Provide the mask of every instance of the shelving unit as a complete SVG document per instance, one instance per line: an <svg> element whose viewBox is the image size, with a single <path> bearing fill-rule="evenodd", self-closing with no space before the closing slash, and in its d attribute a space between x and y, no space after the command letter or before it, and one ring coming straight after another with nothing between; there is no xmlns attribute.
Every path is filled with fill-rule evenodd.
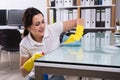
<svg viewBox="0 0 120 80"><path fill-rule="evenodd" d="M115 32L115 27L116 17L115 13L116 15L116 0L76 0L73 6L72 7L70 3L70 6L64 6L64 4L61 5L63 6L59 6L58 2L56 6L54 5L55 1L72 1L70 0L47 0L47 10L48 24L51 24L58 21L64 21L65 19L63 18L69 17L66 20L74 19L75 18L81 18L85 19L84 34L84 35L81 40L82 45L84 45L83 47L87 50L94 50L92 51L96 50L95 48L99 49L101 46L101 49L104 45L105 46L112 44L110 43L111 37L112 32ZM81 1L112 1L109 4L108 2L104 3L103 2L98 5L99 4L95 4L95 2L92 4L89 2L89 5L85 3L84 2L84 6ZM74 29L67 32L65 33L74 33L75 31L75 29ZM52 6L50 5L50 1L52 1ZM71 14L72 16L72 18L71 19ZM64 14L69 14L67 15ZM61 16L62 18L59 17ZM70 13L72 13L73 12L73 14ZM52 12L52 16L51 14ZM76 17L75 15L76 13ZM75 14L74 12L75 11ZM61 19L58 19L59 18Z"/></svg>
<svg viewBox="0 0 120 80"><path fill-rule="evenodd" d="M115 19L116 21L115 16L116 16L115 13L115 7L116 5L115 4L116 0L112 0L112 4L97 5L90 5L92 4L88 5L84 5L80 2L82 1L86 1L84 0L72 0L76 2L73 6L67 6L69 5L65 6L62 4L62 6L59 6L59 2L57 1L64 1L62 2L69 1L73 1L71 0L47 0L47 12L48 24L49 24L59 21L65 21L61 19L62 20L57 20L59 16L60 18L61 14L63 18L66 17L62 14L65 13L60 11L69 10L67 11L72 10L70 11L75 10L77 10L77 17L75 18L81 18L81 11L84 9L105 9L109 8L111 10L110 19L110 26L106 27L105 26L101 27L96 27L96 24L94 28L90 27L92 26L86 27L84 28L86 29L93 30L91 29L98 30L110 30L114 31L115 29ZM53 10L53 14L52 12L54 19L55 17L55 21L52 17L52 23L51 20L51 15L49 14L51 14L50 10ZM93 0L87 0L90 1L95 1ZM104 1L106 0L102 0L100 1ZM51 5L52 2L52 7ZM57 3L57 7L56 5ZM69 21L69 18L68 19Z"/></svg>

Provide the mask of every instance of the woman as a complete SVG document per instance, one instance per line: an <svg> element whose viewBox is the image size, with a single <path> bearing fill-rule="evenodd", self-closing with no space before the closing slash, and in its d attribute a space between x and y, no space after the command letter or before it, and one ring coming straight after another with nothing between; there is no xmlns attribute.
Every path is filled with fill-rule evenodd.
<svg viewBox="0 0 120 80"><path fill-rule="evenodd" d="M27 9L26 9L23 16L23 21L24 27L25 29L23 34L23 38L20 44L20 68L21 72L24 77L28 75L29 75L31 79L32 78L31 80L34 80L34 71L33 69L31 70L32 69L27 70L28 68L28 63L29 63L31 59L31 57L33 61L33 55L37 52L41 52L41 50L45 54L59 47L60 43L60 42L59 38L61 33L69 30L73 28L77 25L83 25L84 23L85 22L81 19L78 19L72 20L61 22L55 23L51 25L46 25L45 22L43 13L38 10L38 9L32 7ZM26 66L26 62L27 64L27 69ZM32 60L32 65L33 63L33 62ZM39 56L40 57L43 55ZM36 58L35 58L34 59L38 59ZM30 67L32 68L34 67Z"/></svg>

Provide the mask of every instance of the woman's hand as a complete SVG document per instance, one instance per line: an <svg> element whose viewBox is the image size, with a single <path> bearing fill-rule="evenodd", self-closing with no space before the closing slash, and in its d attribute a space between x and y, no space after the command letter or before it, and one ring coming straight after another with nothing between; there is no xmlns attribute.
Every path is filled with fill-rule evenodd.
<svg viewBox="0 0 120 80"><path fill-rule="evenodd" d="M85 20L81 18L77 19L77 25L83 25L84 27L85 21Z"/></svg>
<svg viewBox="0 0 120 80"><path fill-rule="evenodd" d="M65 32L69 30L74 29L77 25L81 25L84 26L84 19L80 18L77 18L79 19L75 19L66 21L63 22L63 31Z"/></svg>

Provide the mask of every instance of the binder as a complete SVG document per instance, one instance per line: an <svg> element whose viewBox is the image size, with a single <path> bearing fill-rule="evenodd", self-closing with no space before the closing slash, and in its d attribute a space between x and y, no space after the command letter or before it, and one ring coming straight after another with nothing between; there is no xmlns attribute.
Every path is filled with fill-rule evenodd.
<svg viewBox="0 0 120 80"><path fill-rule="evenodd" d="M85 39L84 34L83 36L80 41L81 41L82 48L84 49L85 48L85 44L84 37Z"/></svg>
<svg viewBox="0 0 120 80"><path fill-rule="evenodd" d="M110 42L111 38L111 31L106 31L105 34L105 46L111 45L110 44L111 40Z"/></svg>
<svg viewBox="0 0 120 80"><path fill-rule="evenodd" d="M63 0L55 0L55 7L63 7Z"/></svg>
<svg viewBox="0 0 120 80"><path fill-rule="evenodd" d="M73 0L69 0L69 6L73 6Z"/></svg>
<svg viewBox="0 0 120 80"><path fill-rule="evenodd" d="M105 9L101 9L101 13L100 18L101 18L100 23L100 27L105 27L105 19L106 21L105 16Z"/></svg>
<svg viewBox="0 0 120 80"><path fill-rule="evenodd" d="M106 8L105 11L105 26L106 28L110 28L111 26L111 8Z"/></svg>
<svg viewBox="0 0 120 80"><path fill-rule="evenodd" d="M95 48L96 46L95 50L100 50L100 33L102 32L99 32L95 33Z"/></svg>
<svg viewBox="0 0 120 80"><path fill-rule="evenodd" d="M64 16L63 14L64 18L63 21L69 20L68 19L68 9L64 9L63 13L64 11Z"/></svg>
<svg viewBox="0 0 120 80"><path fill-rule="evenodd" d="M103 5L112 5L112 0L103 0Z"/></svg>
<svg viewBox="0 0 120 80"><path fill-rule="evenodd" d="M106 5L112 5L112 0L106 0L105 4L106 2Z"/></svg>
<svg viewBox="0 0 120 80"><path fill-rule="evenodd" d="M85 0L85 6L89 6L90 4L90 0Z"/></svg>
<svg viewBox="0 0 120 80"><path fill-rule="evenodd" d="M99 3L99 0L95 0L94 3L96 5L100 4Z"/></svg>
<svg viewBox="0 0 120 80"><path fill-rule="evenodd" d="M63 7L63 0L58 0L59 6L59 7Z"/></svg>
<svg viewBox="0 0 120 80"><path fill-rule="evenodd" d="M100 27L100 9L96 9L96 27Z"/></svg>
<svg viewBox="0 0 120 80"><path fill-rule="evenodd" d="M103 1L102 5L106 5L106 0L103 0Z"/></svg>
<svg viewBox="0 0 120 80"><path fill-rule="evenodd" d="M85 14L85 9L81 9L81 18L85 19L85 16L86 12ZM85 20L85 21L86 21L87 20Z"/></svg>
<svg viewBox="0 0 120 80"><path fill-rule="evenodd" d="M80 5L83 6L85 5L85 0L80 0Z"/></svg>
<svg viewBox="0 0 120 80"><path fill-rule="evenodd" d="M54 23L53 19L54 21L53 10L49 10L49 16L50 16L49 20L50 22L48 23L52 24Z"/></svg>
<svg viewBox="0 0 120 80"><path fill-rule="evenodd" d="M84 12L85 16L85 28L90 28L90 15L91 17L90 12L92 10L89 9L85 9L85 14Z"/></svg>
<svg viewBox="0 0 120 80"><path fill-rule="evenodd" d="M90 0L90 5L94 5L94 1L96 0Z"/></svg>
<svg viewBox="0 0 120 80"><path fill-rule="evenodd" d="M53 23L57 22L56 21L56 15L57 17L56 12L56 11L57 10L53 9L53 14L54 18L53 19Z"/></svg>
<svg viewBox="0 0 120 80"><path fill-rule="evenodd" d="M84 49L88 51L90 51L90 46L91 48L90 41L90 33L86 33L84 36Z"/></svg>
<svg viewBox="0 0 120 80"><path fill-rule="evenodd" d="M59 0L55 0L55 7L59 7Z"/></svg>
<svg viewBox="0 0 120 80"><path fill-rule="evenodd" d="M69 7L69 0L64 0L64 1L63 5L64 3L64 7Z"/></svg>
<svg viewBox="0 0 120 80"><path fill-rule="evenodd" d="M102 5L102 1L104 0L98 0L98 5Z"/></svg>
<svg viewBox="0 0 120 80"><path fill-rule="evenodd" d="M61 19L60 14L60 9L57 9L56 12L56 22L60 22L61 21L60 17Z"/></svg>
<svg viewBox="0 0 120 80"><path fill-rule="evenodd" d="M73 19L77 19L78 15L77 14L77 9L73 9Z"/></svg>
<svg viewBox="0 0 120 80"><path fill-rule="evenodd" d="M77 6L77 0L73 0L73 6Z"/></svg>
<svg viewBox="0 0 120 80"><path fill-rule="evenodd" d="M64 21L64 16L63 18L64 14L64 9L61 9L60 12L60 21Z"/></svg>
<svg viewBox="0 0 120 80"><path fill-rule="evenodd" d="M94 33L88 32L90 33L86 33L82 38L81 41L83 49L89 51L95 51L95 50L96 44L95 46L96 42L95 44L96 37L95 39L95 33Z"/></svg>
<svg viewBox="0 0 120 80"><path fill-rule="evenodd" d="M91 51L95 51L95 33L90 33L90 47L91 45L90 49Z"/></svg>
<svg viewBox="0 0 120 80"><path fill-rule="evenodd" d="M100 49L104 48L102 47L105 46L105 32L101 32L100 35Z"/></svg>
<svg viewBox="0 0 120 80"><path fill-rule="evenodd" d="M49 0L49 6L54 7L55 5L55 0Z"/></svg>
<svg viewBox="0 0 120 80"><path fill-rule="evenodd" d="M56 11L54 9L50 9L49 12L49 16L50 16L49 20L50 22L48 23L52 24L56 22Z"/></svg>
<svg viewBox="0 0 120 80"><path fill-rule="evenodd" d="M91 9L91 14L90 12L91 17L90 20L91 18L90 22L90 26L91 28L95 28L96 24L95 26L96 16L96 9Z"/></svg>
<svg viewBox="0 0 120 80"><path fill-rule="evenodd" d="M68 10L68 19L71 20L73 19L73 10L71 9L72 10Z"/></svg>

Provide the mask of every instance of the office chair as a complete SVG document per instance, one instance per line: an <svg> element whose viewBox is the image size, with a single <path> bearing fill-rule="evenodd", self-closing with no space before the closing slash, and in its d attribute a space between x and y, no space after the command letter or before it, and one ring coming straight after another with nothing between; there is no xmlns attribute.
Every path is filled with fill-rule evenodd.
<svg viewBox="0 0 120 80"><path fill-rule="evenodd" d="M15 29L3 29L2 32L1 44L2 46L1 53L3 49L4 50L8 52L9 62L10 62L10 66L12 69L11 59L10 54L13 52L19 52L19 44L21 40L21 35L19 31Z"/></svg>
<svg viewBox="0 0 120 80"><path fill-rule="evenodd" d="M2 31L0 29L0 61L1 59L1 54L2 44L1 46L2 38Z"/></svg>

